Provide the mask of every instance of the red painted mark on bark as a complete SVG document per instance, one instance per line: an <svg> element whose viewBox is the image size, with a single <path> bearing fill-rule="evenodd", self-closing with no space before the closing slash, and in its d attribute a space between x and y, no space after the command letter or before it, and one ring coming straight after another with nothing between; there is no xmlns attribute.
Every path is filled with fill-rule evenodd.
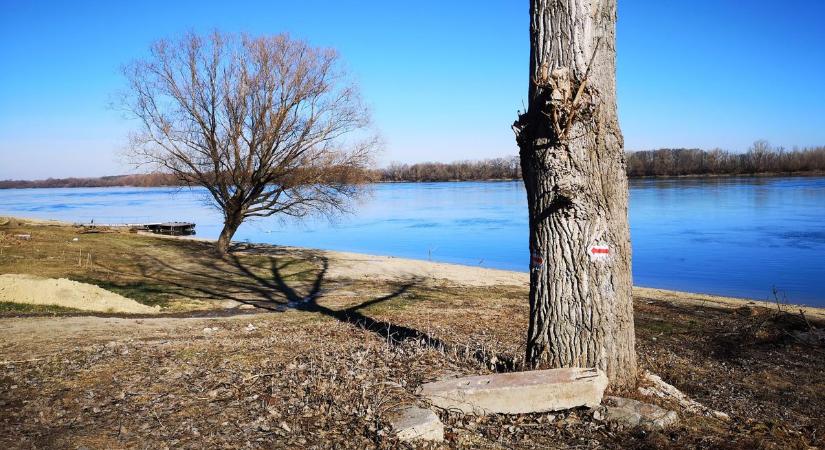
<svg viewBox="0 0 825 450"><path fill-rule="evenodd" d="M588 249L589 256L592 261L603 261L609 258L610 251L608 245L603 243L591 245Z"/></svg>

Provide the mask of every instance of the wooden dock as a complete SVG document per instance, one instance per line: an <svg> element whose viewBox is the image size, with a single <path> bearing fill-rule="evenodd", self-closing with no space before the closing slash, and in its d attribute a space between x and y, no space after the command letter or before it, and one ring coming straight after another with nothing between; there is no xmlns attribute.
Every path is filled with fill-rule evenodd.
<svg viewBox="0 0 825 450"><path fill-rule="evenodd" d="M195 234L195 224L187 222L165 222L161 223L145 224L148 231L159 234L174 235L181 235L186 236Z"/></svg>

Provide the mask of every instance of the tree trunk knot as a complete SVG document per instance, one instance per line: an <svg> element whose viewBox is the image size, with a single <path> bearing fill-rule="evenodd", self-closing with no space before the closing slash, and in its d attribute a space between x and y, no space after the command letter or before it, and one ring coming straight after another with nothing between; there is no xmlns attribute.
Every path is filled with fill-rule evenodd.
<svg viewBox="0 0 825 450"><path fill-rule="evenodd" d="M553 70L547 78L542 80L537 80L537 85L541 90L546 92L543 103L544 105L542 113L548 117L558 142L565 143L571 139L570 132L576 122L591 122L595 110L594 101L595 89L587 84L587 76L580 80L573 74L569 67L561 67Z"/></svg>

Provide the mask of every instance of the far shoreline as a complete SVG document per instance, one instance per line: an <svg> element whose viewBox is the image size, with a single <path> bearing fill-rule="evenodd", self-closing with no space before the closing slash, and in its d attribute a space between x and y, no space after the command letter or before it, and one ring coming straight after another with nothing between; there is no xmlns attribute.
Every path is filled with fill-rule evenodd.
<svg viewBox="0 0 825 450"><path fill-rule="evenodd" d="M180 184L154 184L150 185L130 184L117 184L107 185L97 184L93 181L86 184L79 184L65 185L82 178L62 178L64 179L16 180L0 180L0 190L49 189L103 188L119 188L123 187L136 188L174 188L199 187ZM692 174L670 175L640 175L628 176L628 180L708 179L739 178L808 178L825 177L825 171L817 171L787 172L768 172L725 174ZM411 183L415 184L432 183L512 182L522 181L522 178L481 178L479 179L449 179L427 180L380 180L372 181L365 184L394 184ZM132 174L92 178L88 180L97 180L107 178L141 176L146 174ZM46 186L42 184L50 182L63 182L64 185ZM20 184L20 186L10 186L6 184Z"/></svg>

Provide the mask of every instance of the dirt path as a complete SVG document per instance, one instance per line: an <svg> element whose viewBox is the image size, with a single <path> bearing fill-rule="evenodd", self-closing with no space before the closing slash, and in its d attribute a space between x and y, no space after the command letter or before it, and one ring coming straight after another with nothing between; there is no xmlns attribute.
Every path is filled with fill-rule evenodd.
<svg viewBox="0 0 825 450"><path fill-rule="evenodd" d="M29 317L0 319L0 362L33 358L55 354L67 348L86 347L97 344L113 342L125 342L137 340L176 339L187 339L204 334L203 329L238 324L258 323L272 314L256 314L227 317L201 318L127 318L86 316L64 317Z"/></svg>

